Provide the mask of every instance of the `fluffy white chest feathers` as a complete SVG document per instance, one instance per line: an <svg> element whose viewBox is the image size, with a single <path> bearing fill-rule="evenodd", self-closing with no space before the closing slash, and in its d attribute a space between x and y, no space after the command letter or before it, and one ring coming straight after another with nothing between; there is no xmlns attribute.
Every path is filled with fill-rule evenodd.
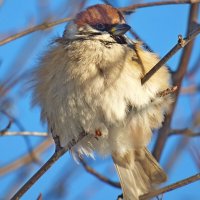
<svg viewBox="0 0 200 200"><path fill-rule="evenodd" d="M125 45L114 43L105 43L96 39L92 40L78 40L65 42L62 38L45 55L35 73L35 77L34 102L40 105L42 110L42 119L48 121L49 130L52 130L52 134L59 136L61 146L67 145L73 139L77 139L80 133L84 131L89 134L76 145L76 150L87 155L91 155L94 150L102 154L106 154L116 152L123 154L132 149L137 149L147 145L151 136L152 129L158 128L163 120L163 116L170 103L169 97L157 97L156 95L161 91L169 88L169 75L167 69L163 66L145 85L141 85L141 79L146 72L155 65L158 61L155 55L138 48L136 52Z"/></svg>

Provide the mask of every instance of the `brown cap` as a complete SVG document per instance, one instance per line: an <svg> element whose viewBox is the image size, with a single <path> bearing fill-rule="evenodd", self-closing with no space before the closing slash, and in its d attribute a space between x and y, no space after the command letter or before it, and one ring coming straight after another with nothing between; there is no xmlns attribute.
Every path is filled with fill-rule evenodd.
<svg viewBox="0 0 200 200"><path fill-rule="evenodd" d="M117 9L109 5L103 4L98 4L93 6L86 8L88 9L84 11L79 13L76 17L74 21L79 26L83 26L87 24L91 25L100 24L121 24L125 23L125 21L124 17L121 12Z"/></svg>

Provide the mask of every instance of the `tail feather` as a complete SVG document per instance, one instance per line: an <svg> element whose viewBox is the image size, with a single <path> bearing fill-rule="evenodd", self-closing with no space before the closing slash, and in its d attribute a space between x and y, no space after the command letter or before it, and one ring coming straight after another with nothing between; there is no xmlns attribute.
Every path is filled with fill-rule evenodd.
<svg viewBox="0 0 200 200"><path fill-rule="evenodd" d="M161 168L159 164L149 151L146 148L142 151L144 151L144 159L139 160L139 161L145 172L149 178L151 182L151 184L159 184L164 182L167 181L167 176L163 169Z"/></svg>
<svg viewBox="0 0 200 200"><path fill-rule="evenodd" d="M130 152L124 156L120 158L117 154L112 154L115 165L117 171L119 176L123 192L123 199L126 200L139 200L139 196L150 191L155 183L156 184L166 181L166 176L165 172L161 169L159 165L147 149L142 149L142 152L141 151L138 155L138 152ZM141 152L143 155L144 156L141 156Z"/></svg>

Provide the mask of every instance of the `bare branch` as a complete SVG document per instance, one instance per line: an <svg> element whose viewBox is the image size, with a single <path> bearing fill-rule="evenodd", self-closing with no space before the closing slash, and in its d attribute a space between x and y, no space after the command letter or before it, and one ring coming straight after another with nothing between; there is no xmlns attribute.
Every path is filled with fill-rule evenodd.
<svg viewBox="0 0 200 200"><path fill-rule="evenodd" d="M51 22L45 22L39 25L35 26L34 26L23 31L8 37L0 41L0 46L1 46L7 43L22 37L28 34L41 30L45 30L57 25L61 24L62 23L67 22L73 19L72 17L68 17L70 18L65 18L61 19Z"/></svg>
<svg viewBox="0 0 200 200"><path fill-rule="evenodd" d="M42 196L41 192L37 198L37 200L43 200Z"/></svg>
<svg viewBox="0 0 200 200"><path fill-rule="evenodd" d="M87 165L87 163L81 158L79 158L80 163L81 163L86 171L96 177L96 178L109 185L117 188L121 188L121 186L119 182L115 182L100 174L95 171L94 169Z"/></svg>
<svg viewBox="0 0 200 200"><path fill-rule="evenodd" d="M187 72L187 77L190 79L197 73L200 68L200 61L199 63L200 57L200 51L198 56L199 57L197 57L195 62L191 68L191 70Z"/></svg>
<svg viewBox="0 0 200 200"><path fill-rule="evenodd" d="M33 161L33 156L28 153L29 154L27 154L15 161L0 168L0 176L4 175L23 166ZM32 152L33 155L34 153L34 157L37 157L48 148L49 148L51 144L52 146L52 139L49 138L43 142L35 148Z"/></svg>
<svg viewBox="0 0 200 200"><path fill-rule="evenodd" d="M175 164L179 158L181 154L187 146L189 142L190 138L188 137L181 137L179 141L177 142L175 146L172 147L170 156L168 156L165 162L165 164L164 168L168 174L169 174L172 169L173 171L173 166L174 168Z"/></svg>
<svg viewBox="0 0 200 200"><path fill-rule="evenodd" d="M25 129L19 120L15 118L15 117L10 115L9 113L4 110L1 110L0 112L7 116L19 129L21 131L23 131Z"/></svg>
<svg viewBox="0 0 200 200"><path fill-rule="evenodd" d="M2 113L9 119L9 121L7 125L4 129L0 130L0 135L4 135L10 128L13 122L13 118L6 112L2 111L0 111Z"/></svg>
<svg viewBox="0 0 200 200"><path fill-rule="evenodd" d="M24 131L25 129L19 120L13 116L12 116L4 110L1 110L0 112L1 112L5 115L18 127L20 131ZM32 157L32 160L35 160L37 163L37 160L32 152L32 147L30 146L32 146L30 142L28 137L23 137L27 145L27 148L29 152ZM1 134L0 132L0 136L4 135L7 133L3 132Z"/></svg>
<svg viewBox="0 0 200 200"><path fill-rule="evenodd" d="M200 170L200 155L199 144L194 144L190 146L189 149L190 152L195 163Z"/></svg>
<svg viewBox="0 0 200 200"><path fill-rule="evenodd" d="M45 174L52 165L65 153L68 151L68 148L63 148L58 151L56 151L44 165L29 179L17 192L11 199L12 200L19 200L22 195L29 190L36 181L44 174Z"/></svg>
<svg viewBox="0 0 200 200"><path fill-rule="evenodd" d="M196 93L200 91L200 85L189 85L191 86L181 88L181 92L180 90L181 94L185 95L188 94L192 94Z"/></svg>
<svg viewBox="0 0 200 200"><path fill-rule="evenodd" d="M178 43L163 57L150 71L146 73L144 77L141 79L141 83L143 84L151 78L165 63L176 53L182 48L183 48L192 40L200 33L200 26L197 28L184 39L183 40L182 36L179 36Z"/></svg>
<svg viewBox="0 0 200 200"><path fill-rule="evenodd" d="M173 77L173 84L178 86L178 88L175 94L175 99L170 112L166 115L165 120L162 127L159 131L157 140L154 147L153 154L156 159L159 160L166 141L167 139L173 114L179 94L184 75L185 75L188 65L189 60L191 56L191 52L193 47L194 40L192 40L200 31L200 26L193 31L191 33L191 27L194 21L195 22L196 22L198 15L198 11L199 5L197 4L192 4L190 8L190 12L188 22L188 29L187 34L188 32L188 37L184 40L181 39L180 44L174 45L176 46L178 45L180 49L182 45L186 45L185 41L187 42L192 41L184 48L178 68Z"/></svg>
<svg viewBox="0 0 200 200"><path fill-rule="evenodd" d="M168 1L151 2L145 3L134 4L130 6L120 8L120 11L125 12L130 12L135 10L135 9L148 7L157 6L167 5L180 4L188 4L199 3L200 1L200 0L170 0Z"/></svg>
<svg viewBox="0 0 200 200"><path fill-rule="evenodd" d="M12 124L12 120L10 118L9 121L5 128L1 130L0 131L0 136L3 135L5 135L7 132L9 128L10 130L10 128Z"/></svg>
<svg viewBox="0 0 200 200"><path fill-rule="evenodd" d="M194 133L191 129L185 128L187 129L175 129L171 130L168 136L178 135L182 135L190 137L199 137L200 135L200 133Z"/></svg>
<svg viewBox="0 0 200 200"><path fill-rule="evenodd" d="M73 147L81 140L86 136L89 135L85 132L82 132L79 136L77 140L73 140L68 143L69 144L62 148L56 148L56 150L55 152L43 166L27 181L16 193L11 199L12 200L16 200L20 199L21 196L30 189L37 180L50 169L53 164L62 156Z"/></svg>
<svg viewBox="0 0 200 200"><path fill-rule="evenodd" d="M0 131L0 136L44 136L44 137L48 136L48 133L44 132L36 132L22 131L18 132L14 131L2 131L4 132Z"/></svg>
<svg viewBox="0 0 200 200"><path fill-rule="evenodd" d="M155 190L149 193L145 194L139 197L141 198L138 199L142 200L146 200L159 195L176 189L184 186L194 182L200 180L200 173L197 174L188 178L182 180L173 184L167 186L157 190Z"/></svg>

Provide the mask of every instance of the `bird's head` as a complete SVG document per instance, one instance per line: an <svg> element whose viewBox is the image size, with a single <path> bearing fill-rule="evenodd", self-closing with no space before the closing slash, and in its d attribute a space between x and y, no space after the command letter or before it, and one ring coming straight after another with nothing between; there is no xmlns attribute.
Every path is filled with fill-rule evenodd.
<svg viewBox="0 0 200 200"><path fill-rule="evenodd" d="M65 38L72 39L78 38L92 36L90 37L108 34L113 37L118 37L124 35L130 28L130 26L125 23L125 21L124 17L121 12L117 9L109 5L102 4L98 4L88 8L84 11L79 13L71 23L67 26L64 35Z"/></svg>

